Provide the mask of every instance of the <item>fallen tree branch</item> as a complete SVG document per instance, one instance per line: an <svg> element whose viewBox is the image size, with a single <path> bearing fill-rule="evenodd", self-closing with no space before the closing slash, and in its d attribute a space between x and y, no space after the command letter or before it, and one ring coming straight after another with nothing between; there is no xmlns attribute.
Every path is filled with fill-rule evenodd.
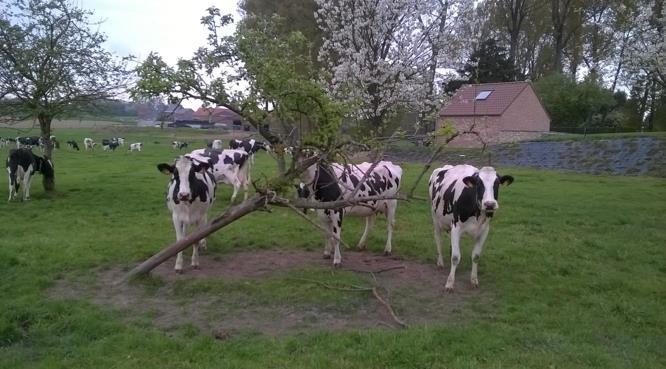
<svg viewBox="0 0 666 369"><path fill-rule="evenodd" d="M303 281L313 283L329 289L340 290L340 291L359 292L372 291L375 289L371 287L365 287L353 285L350 285L350 287L341 287L333 286L323 282L317 280L304 278L297 278L287 278L291 280Z"/></svg>
<svg viewBox="0 0 666 369"><path fill-rule="evenodd" d="M397 323L404 328L408 328L409 326L397 316L390 304L388 303L380 296L376 287L375 286L372 290L373 294L377 300L385 306L393 318L396 323Z"/></svg>
<svg viewBox="0 0 666 369"><path fill-rule="evenodd" d="M364 270L347 268L343 268L343 270L361 273L377 274L388 271L399 269L404 269L407 267L404 265L395 265L397 266L393 266L377 270L369 271L371 270Z"/></svg>
<svg viewBox="0 0 666 369"><path fill-rule="evenodd" d="M264 207L268 200L268 195L257 194L237 205L227 208L225 212L191 234L165 248L128 272L119 282L125 282L139 275L146 274L159 265L192 244L199 241L214 232L235 221L248 214Z"/></svg>

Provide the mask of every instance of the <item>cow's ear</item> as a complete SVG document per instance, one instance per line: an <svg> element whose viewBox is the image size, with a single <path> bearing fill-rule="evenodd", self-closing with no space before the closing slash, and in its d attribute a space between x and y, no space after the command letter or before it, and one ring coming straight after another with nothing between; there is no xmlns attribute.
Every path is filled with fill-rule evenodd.
<svg viewBox="0 0 666 369"><path fill-rule="evenodd" d="M162 163L157 165L157 169L161 172L167 175L171 175L174 171L175 170L174 166L164 163Z"/></svg>
<svg viewBox="0 0 666 369"><path fill-rule="evenodd" d="M473 176L466 176L468 177L464 177L462 180L465 185L466 186L472 188L476 186L477 184L477 178L479 177Z"/></svg>
<svg viewBox="0 0 666 369"><path fill-rule="evenodd" d="M500 177L500 183L503 184L509 185L513 183L514 179L512 176L508 175L504 175Z"/></svg>

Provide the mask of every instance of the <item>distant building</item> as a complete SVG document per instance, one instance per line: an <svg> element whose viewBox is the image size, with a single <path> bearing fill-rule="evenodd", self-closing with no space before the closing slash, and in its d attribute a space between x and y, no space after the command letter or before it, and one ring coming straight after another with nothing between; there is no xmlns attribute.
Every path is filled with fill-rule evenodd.
<svg viewBox="0 0 666 369"><path fill-rule="evenodd" d="M211 123L220 128L235 129L242 129L245 127L250 127L246 124L244 124L242 117L234 112L224 107L207 108L201 107L194 113L194 119L205 121Z"/></svg>
<svg viewBox="0 0 666 369"><path fill-rule="evenodd" d="M545 109L541 103L531 83L527 81L515 82L478 84L462 86L440 112L437 126L438 130L446 123L452 124L457 131L467 131L473 124L475 130L487 144L493 144L537 138L550 130L550 119ZM478 147L482 145L480 140L474 135L461 135L448 144L455 147ZM446 138L439 138L440 142Z"/></svg>

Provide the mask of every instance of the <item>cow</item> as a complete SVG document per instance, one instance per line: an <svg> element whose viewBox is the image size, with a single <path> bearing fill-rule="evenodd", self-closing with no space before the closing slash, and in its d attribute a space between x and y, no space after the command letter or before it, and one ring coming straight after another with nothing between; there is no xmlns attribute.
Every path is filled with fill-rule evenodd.
<svg viewBox="0 0 666 369"><path fill-rule="evenodd" d="M51 135L49 138L50 141L52 142L54 150L55 149L59 149L60 147L59 141L57 140L55 135Z"/></svg>
<svg viewBox="0 0 666 369"><path fill-rule="evenodd" d="M344 165L335 163L329 165L321 163L310 166L305 172L302 178L305 186L301 185L298 193L302 196L310 194L318 201L329 202L347 198L359 186L354 198L361 198L375 196L396 197L400 188L402 172L401 167L389 161L380 161L366 177L365 173L371 169L373 163L351 164ZM364 249L370 232L374 224L376 214L383 213L387 218L387 239L384 251L385 255L390 255L392 251L392 236L398 199L384 199L368 201L360 204L339 209L317 209L317 213L323 228L327 230L325 241L324 258L329 258L333 250L333 265L338 267L341 263L341 256L339 246L343 216L362 217L366 219L366 224L364 232L357 245L358 250ZM365 175L365 181L361 182Z"/></svg>
<svg viewBox="0 0 666 369"><path fill-rule="evenodd" d="M93 150L95 144L92 138L85 137L83 141L85 150Z"/></svg>
<svg viewBox="0 0 666 369"><path fill-rule="evenodd" d="M248 187L249 183L248 176L249 155L243 150L220 150L205 148L207 149L196 149L187 155L201 161L208 161L212 167L212 172L217 183L224 183L233 186L233 192L230 201L233 203L241 186L244 190L244 199L248 198Z"/></svg>
<svg viewBox="0 0 666 369"><path fill-rule="evenodd" d="M183 239L186 235L189 226L198 227L203 224L207 223L207 214L215 199L216 183L212 173L210 164L206 162L201 162L186 155L176 158L173 165L162 163L157 165L157 170L172 177L167 187L166 200L167 206L171 213L177 240ZM206 248L206 240L204 239L193 245L191 265L194 269L199 269L198 247ZM182 251L178 253L174 269L176 273L182 273L183 265Z"/></svg>
<svg viewBox="0 0 666 369"><path fill-rule="evenodd" d="M266 143L254 140L255 139L246 139L242 140L234 139L229 141L229 149L238 149L243 150L249 154L252 160L254 155L254 154L260 150L270 151L270 145Z"/></svg>
<svg viewBox="0 0 666 369"><path fill-rule="evenodd" d="M32 153L31 149L22 148L20 149L11 149L6 164L9 177L9 196L8 201L10 201L18 195L19 187L23 186L23 192L22 201L29 200L30 196L30 186L32 177L35 171L40 172L46 178L54 178L54 167L50 160L43 158Z"/></svg>
<svg viewBox="0 0 666 369"><path fill-rule="evenodd" d="M129 151L138 151L140 152L142 148L142 143L138 142L140 143L131 143L129 146L128 152Z"/></svg>
<svg viewBox="0 0 666 369"><path fill-rule="evenodd" d="M106 151L110 150L115 151L115 150L120 144L116 141L112 141L104 143L105 140L103 140L103 150Z"/></svg>
<svg viewBox="0 0 666 369"><path fill-rule="evenodd" d="M116 137L112 138L112 140L113 141L117 142L120 146L124 146L125 140L124 138L120 137Z"/></svg>
<svg viewBox="0 0 666 369"><path fill-rule="evenodd" d="M189 145L185 142L179 141L173 141L172 143L172 147L173 149L177 149L179 150L187 147Z"/></svg>
<svg viewBox="0 0 666 369"><path fill-rule="evenodd" d="M9 142L6 138L0 137L0 148L3 148L8 145Z"/></svg>
<svg viewBox="0 0 666 369"><path fill-rule="evenodd" d="M39 146L41 142L41 138L37 136L32 136L28 137L17 137L16 139L16 143L17 149L24 148L29 148L37 146Z"/></svg>
<svg viewBox="0 0 666 369"><path fill-rule="evenodd" d="M470 165L445 166L434 170L429 180L429 188L431 203L431 211L434 227L434 236L437 249L437 266L442 268L444 264L441 251L441 235L443 231L449 232L451 240L451 269L445 285L446 292L453 292L456 268L461 258L460 247L461 236L466 233L471 235L474 240L474 247L472 253L472 269L470 278L472 287L477 288L479 283L477 273L478 263L486 238L489 232L491 219L499 207L499 184L505 184L510 185L514 180L512 176L506 175L500 176L493 167L483 167L479 169Z"/></svg>
<svg viewBox="0 0 666 369"><path fill-rule="evenodd" d="M217 150L222 150L222 141L218 139L211 141L210 149L211 148Z"/></svg>
<svg viewBox="0 0 666 369"><path fill-rule="evenodd" d="M69 140L66 142L69 148L74 150L80 151L79 147L76 141L74 140Z"/></svg>

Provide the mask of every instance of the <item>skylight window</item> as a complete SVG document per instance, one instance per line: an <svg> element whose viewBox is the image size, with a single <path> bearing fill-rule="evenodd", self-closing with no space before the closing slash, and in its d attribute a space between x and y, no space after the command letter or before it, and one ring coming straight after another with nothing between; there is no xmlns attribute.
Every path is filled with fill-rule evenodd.
<svg viewBox="0 0 666 369"><path fill-rule="evenodd" d="M491 90L487 91L482 91L476 96L475 100L486 100L493 91Z"/></svg>

